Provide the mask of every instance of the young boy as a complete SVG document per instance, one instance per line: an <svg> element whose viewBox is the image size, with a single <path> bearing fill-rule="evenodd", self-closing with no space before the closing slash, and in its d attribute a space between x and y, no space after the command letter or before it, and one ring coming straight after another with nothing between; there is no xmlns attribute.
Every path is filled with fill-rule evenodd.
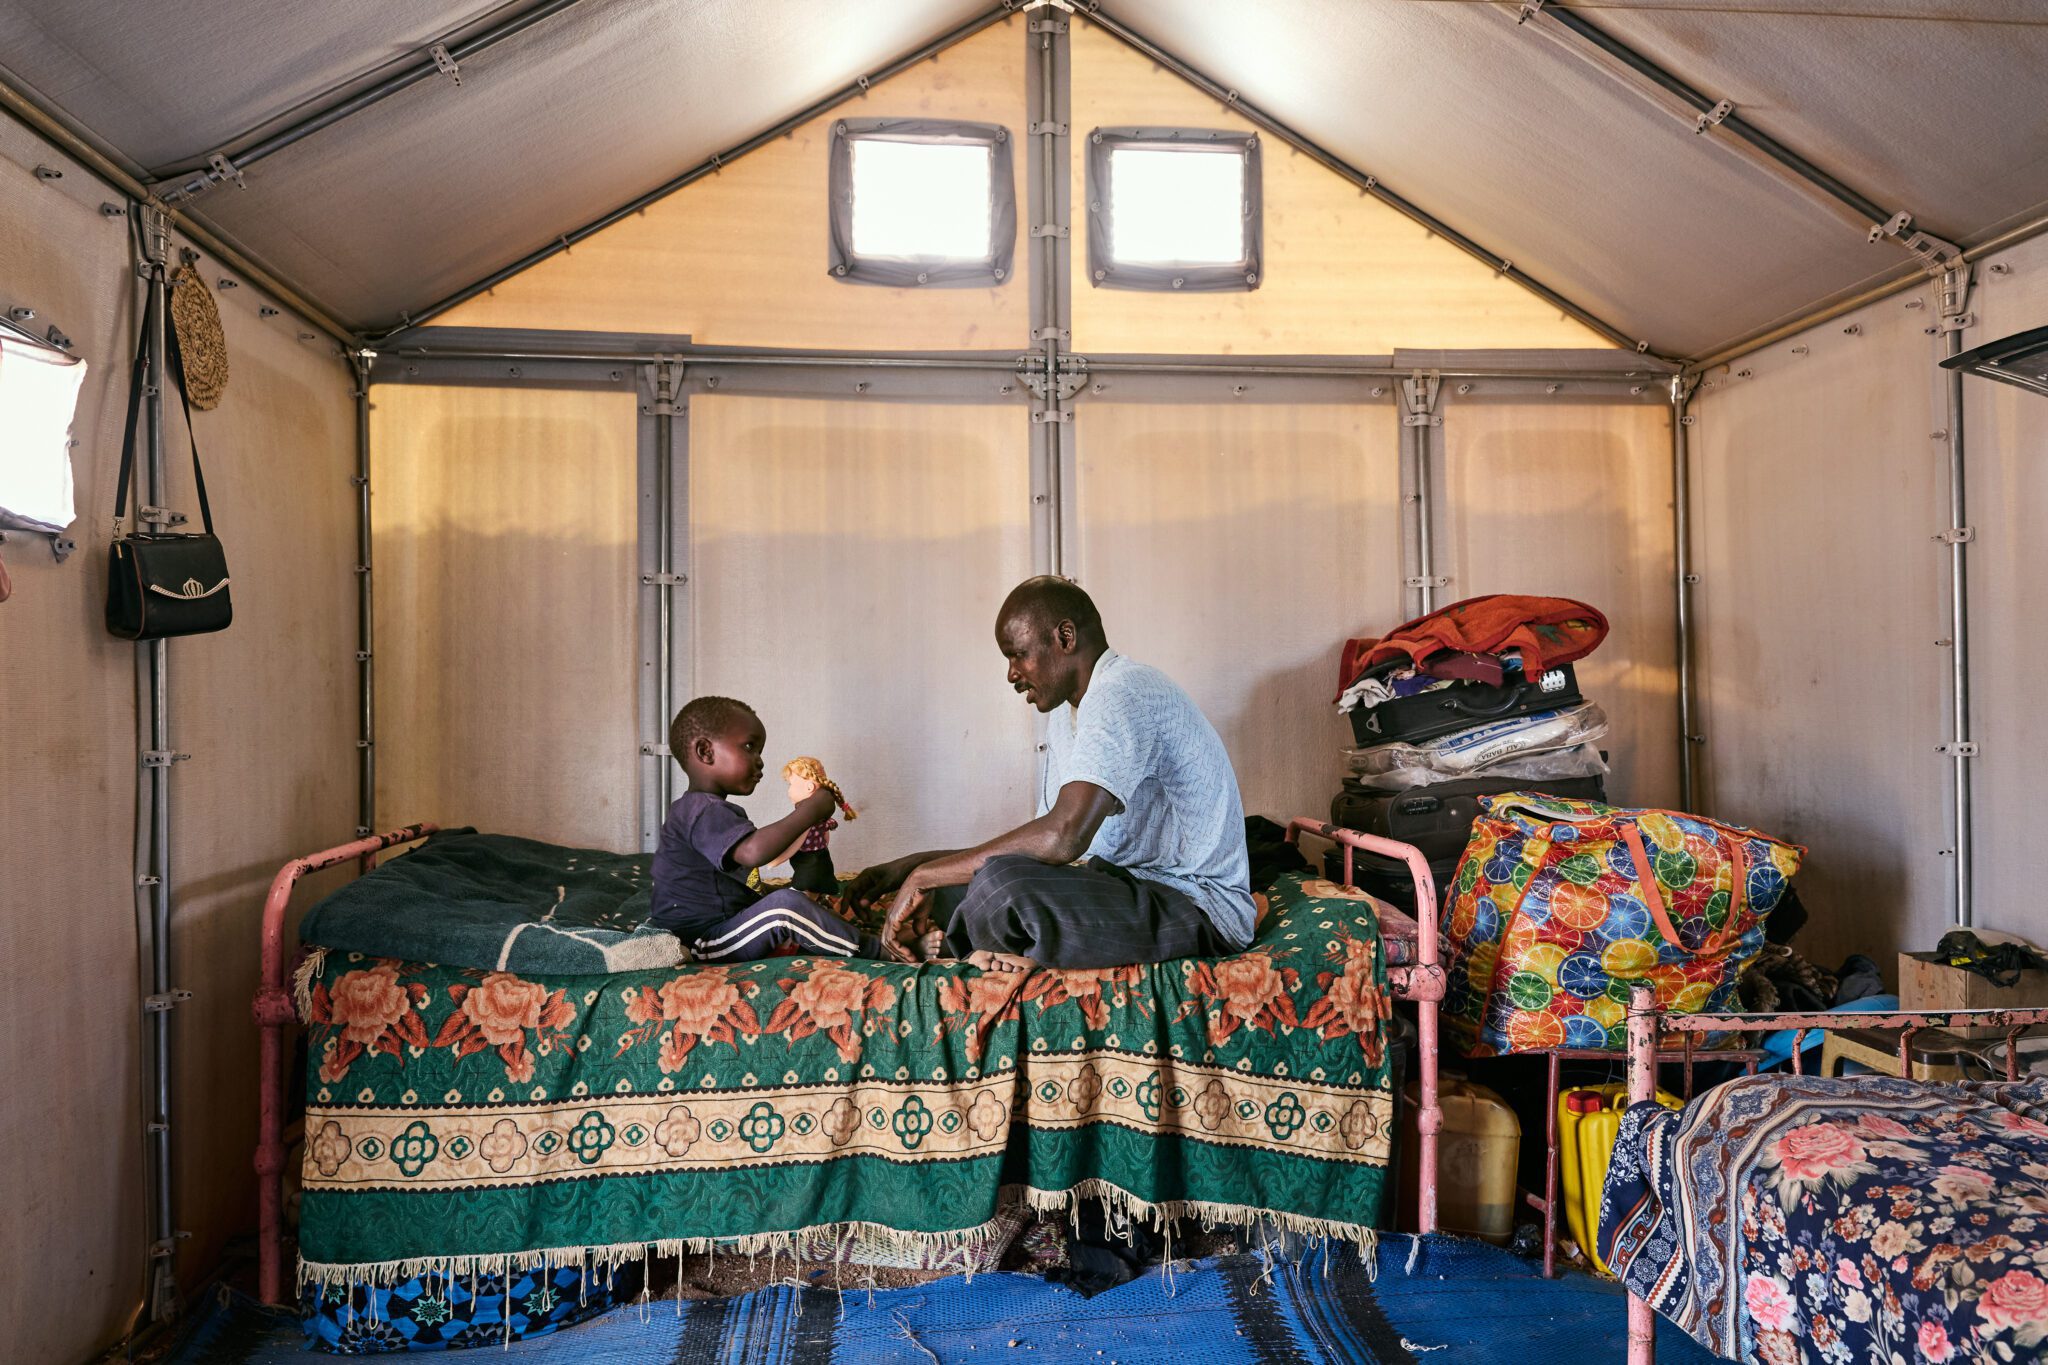
<svg viewBox="0 0 2048 1365"><path fill-rule="evenodd" d="M765 729L752 707L726 697L699 697L680 709L670 727L670 750L688 775L689 787L668 811L653 862L654 900L651 922L689 943L698 961L757 960L786 945L820 956L881 958L883 946L798 890L784 888L764 894L746 885L747 871L774 862L809 829L830 817L835 793L823 786L770 826L757 829L728 797L753 793L762 776Z"/></svg>

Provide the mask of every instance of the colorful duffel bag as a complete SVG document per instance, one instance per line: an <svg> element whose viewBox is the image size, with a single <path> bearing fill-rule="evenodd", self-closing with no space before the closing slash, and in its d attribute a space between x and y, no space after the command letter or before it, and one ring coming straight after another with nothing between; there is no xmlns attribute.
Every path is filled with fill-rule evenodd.
<svg viewBox="0 0 2048 1365"><path fill-rule="evenodd" d="M1752 830L1671 811L1626 809L1525 791L1483 798L1441 925L1450 949L1444 1021L1467 1057L1564 1047L1624 1050L1625 1008L1631 986L1651 984L1664 1010L1681 1014L1734 1009L1735 981L1764 945L1764 919L1780 900L1806 851Z"/></svg>

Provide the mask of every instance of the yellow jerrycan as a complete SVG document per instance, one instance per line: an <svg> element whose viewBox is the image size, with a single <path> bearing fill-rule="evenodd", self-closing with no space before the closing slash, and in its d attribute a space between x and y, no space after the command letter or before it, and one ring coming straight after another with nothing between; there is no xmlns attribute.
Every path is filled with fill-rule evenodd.
<svg viewBox="0 0 2048 1365"><path fill-rule="evenodd" d="M1572 1088L1561 1093L1558 1100L1559 1157L1563 1204L1571 1237L1602 1273L1609 1272L1597 1249L1598 1214L1601 1196L1615 1146L1622 1116L1628 1104L1626 1083ZM1681 1100L1661 1088L1656 1091L1657 1102L1669 1109L1681 1108Z"/></svg>
<svg viewBox="0 0 2048 1365"><path fill-rule="evenodd" d="M1521 1127L1511 1107L1492 1089L1449 1074L1440 1080L1439 1099L1443 1117L1439 1138L1439 1225L1442 1231L1479 1237L1502 1247L1511 1241L1517 1204L1516 1177ZM1419 1106L1417 1085L1412 1081L1406 1086L1400 1154L1399 1223L1402 1228L1416 1228L1419 1135L1415 1117Z"/></svg>

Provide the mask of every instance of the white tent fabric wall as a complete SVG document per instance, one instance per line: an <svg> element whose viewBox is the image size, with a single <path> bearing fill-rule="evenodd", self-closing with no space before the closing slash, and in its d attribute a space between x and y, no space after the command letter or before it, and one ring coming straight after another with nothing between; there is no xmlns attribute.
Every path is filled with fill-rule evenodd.
<svg viewBox="0 0 2048 1365"><path fill-rule="evenodd" d="M1452 578L1437 600L1444 603L1495 592L1566 596L1594 605L1610 618L1611 635L1596 652L1574 666L1581 692L1607 711L1612 729L1600 744L1610 755L1609 795L1618 805L1670 807L1678 804L1675 646L1668 404L1570 402L1549 398L1518 402L1450 400L1443 403L1442 470L1437 476L1446 544L1439 549L1438 569Z"/></svg>
<svg viewBox="0 0 2048 1365"><path fill-rule="evenodd" d="M60 565L40 539L10 537L3 549L16 590L0 611L0 696L6 697L0 769L0 965L7 1005L0 1043L0 1147L14 1155L0 1208L0 1243L26 1258L0 1278L0 1315L8 1360L87 1360L118 1337L141 1293L147 1233L133 846L137 756L135 649L102 628L106 515L112 504L137 313L125 218L102 215L106 186L13 121L0 122L0 306L34 306L37 326L59 325L91 365L73 428L80 551ZM193 758L172 771L173 958L174 983L194 996L173 1013L174 1210L184 1282L217 1265L227 1240L252 1220L255 1038L248 1014L256 970L254 922L269 877L289 856L331 843L353 825L352 407L348 371L324 339L302 344L294 319L258 316L262 298L247 286L219 294L235 379L219 409L197 414L213 509L234 573L235 624L226 633L171 643L171 739ZM170 420L167 504L197 519L181 417ZM335 885L331 873L303 887L300 906Z"/></svg>
<svg viewBox="0 0 2048 1365"><path fill-rule="evenodd" d="M1390 404L1145 404L1088 399L1075 417L1079 487L1070 494L1081 537L1067 567L1098 602L1113 649L1164 671L1186 689L1220 732L1231 754L1247 814L1324 817L1341 781L1349 728L1334 709L1339 651L1347 635L1377 633L1400 620L1402 597L1398 420Z"/></svg>
<svg viewBox="0 0 2048 1365"><path fill-rule="evenodd" d="M1964 379L1969 481L1968 517L1979 533L1969 555L1972 647L1972 732L1981 748L1971 765L1975 800L1976 922L2048 943L2048 907L2043 902L2035 859L2042 841L2036 797L2048 762L2048 723L2038 685L2048 674L2048 632L2043 632L2042 585L2048 582L2048 539L2041 531L2048 508L2048 400L1993 381ZM1965 335L1970 346L2048 323L2048 241L2036 240L1996 258L2004 273L1981 266L1973 304L1979 323Z"/></svg>
<svg viewBox="0 0 2048 1365"><path fill-rule="evenodd" d="M1825 967L1852 950L1876 956L1889 977L1895 950L1930 947L1951 922L1954 843L1947 804L1953 761L1936 750L1949 739L1948 553L1935 537L1947 525L1947 491L1944 392L1938 340L1925 334L1939 303L1933 284L1792 337L1711 374L1695 401L1693 481L1704 806L1811 846L1800 888L1814 919L1798 946ZM2048 940L2048 922L2030 888L2031 788L2048 750L2030 682L2048 663L2034 600L2047 565L2034 527L2048 493L2048 405L2015 389L1966 378L1970 483L1973 718L1977 924ZM1999 258L2009 275L1980 268L1970 346L2048 318L2048 247L2036 242Z"/></svg>
<svg viewBox="0 0 2048 1365"><path fill-rule="evenodd" d="M780 765L800 755L818 756L861 814L832 835L835 861L842 871L925 848L972 845L1030 817L1035 771L1033 712L1008 688L993 632L996 611L1009 588L1032 572L1027 411L1019 404L938 404L698 395L689 404L688 652L678 663L678 695L733 695L757 708L768 734L768 775L743 806L761 824L788 811Z"/></svg>
<svg viewBox="0 0 2048 1365"><path fill-rule="evenodd" d="M373 387L371 435L378 694L377 808L383 828L423 820L580 846L630 851L637 843L635 446L639 408L631 392L384 384Z"/></svg>

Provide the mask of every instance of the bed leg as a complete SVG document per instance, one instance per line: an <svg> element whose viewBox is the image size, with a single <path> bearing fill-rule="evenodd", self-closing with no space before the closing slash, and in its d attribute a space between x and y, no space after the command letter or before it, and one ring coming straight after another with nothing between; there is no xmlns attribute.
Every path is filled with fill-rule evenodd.
<svg viewBox="0 0 2048 1365"><path fill-rule="evenodd" d="M1439 1090L1438 1061L1439 1002L1433 999L1424 999L1417 1002L1420 1104L1417 1116L1418 1140L1418 1221L1420 1233L1431 1234L1438 1231L1439 1134L1442 1124ZM1425 920L1424 939L1432 932Z"/></svg>
<svg viewBox="0 0 2048 1365"><path fill-rule="evenodd" d="M282 1057L283 1029L295 1019L295 1011L286 984L282 938L284 913L295 883L307 870L303 859L289 863L276 875L266 900L263 922L262 980L252 1009L259 1029L259 1131L254 1163L258 1186L259 1226L259 1296L265 1304L282 1303L284 1124Z"/></svg>
<svg viewBox="0 0 2048 1365"><path fill-rule="evenodd" d="M1557 1228L1556 1212L1559 1194L1560 1132L1557 1109L1561 1084L1560 1058L1554 1050L1546 1055L1547 1082L1545 1115L1546 1147L1544 1182L1543 1240L1543 1276L1550 1279L1556 1276L1555 1259Z"/></svg>
<svg viewBox="0 0 2048 1365"><path fill-rule="evenodd" d="M1417 968L1429 986L1417 1003L1420 1108L1418 1113L1419 1227L1423 1234L1438 1232L1439 1133L1443 1124L1439 1090L1440 1003L1444 997L1444 974L1441 966L1436 891L1427 863L1418 850L1408 848L1406 858L1416 894Z"/></svg>
<svg viewBox="0 0 2048 1365"><path fill-rule="evenodd" d="M1628 1297L1627 1350L1627 1365L1655 1365L1655 1314L1649 1304L1632 1293Z"/></svg>
<svg viewBox="0 0 2048 1365"><path fill-rule="evenodd" d="M288 861L274 877L264 905L260 928L259 986L251 1008L259 1033L259 1136L253 1163L258 1182L259 1238L259 1296L265 1304L284 1304L283 1136L285 1107L283 1058L284 1030L297 1022L284 949L284 920L294 887L303 876L353 860L372 858L379 851L426 837L439 829L437 824L421 822Z"/></svg>
<svg viewBox="0 0 2048 1365"><path fill-rule="evenodd" d="M1627 1015L1628 1093L1632 1104L1654 1099L1656 1082L1657 1035L1657 1009L1655 991L1646 986L1637 986L1632 989ZM1628 1296L1627 1365L1655 1365L1655 1313L1648 1303L1632 1293Z"/></svg>

